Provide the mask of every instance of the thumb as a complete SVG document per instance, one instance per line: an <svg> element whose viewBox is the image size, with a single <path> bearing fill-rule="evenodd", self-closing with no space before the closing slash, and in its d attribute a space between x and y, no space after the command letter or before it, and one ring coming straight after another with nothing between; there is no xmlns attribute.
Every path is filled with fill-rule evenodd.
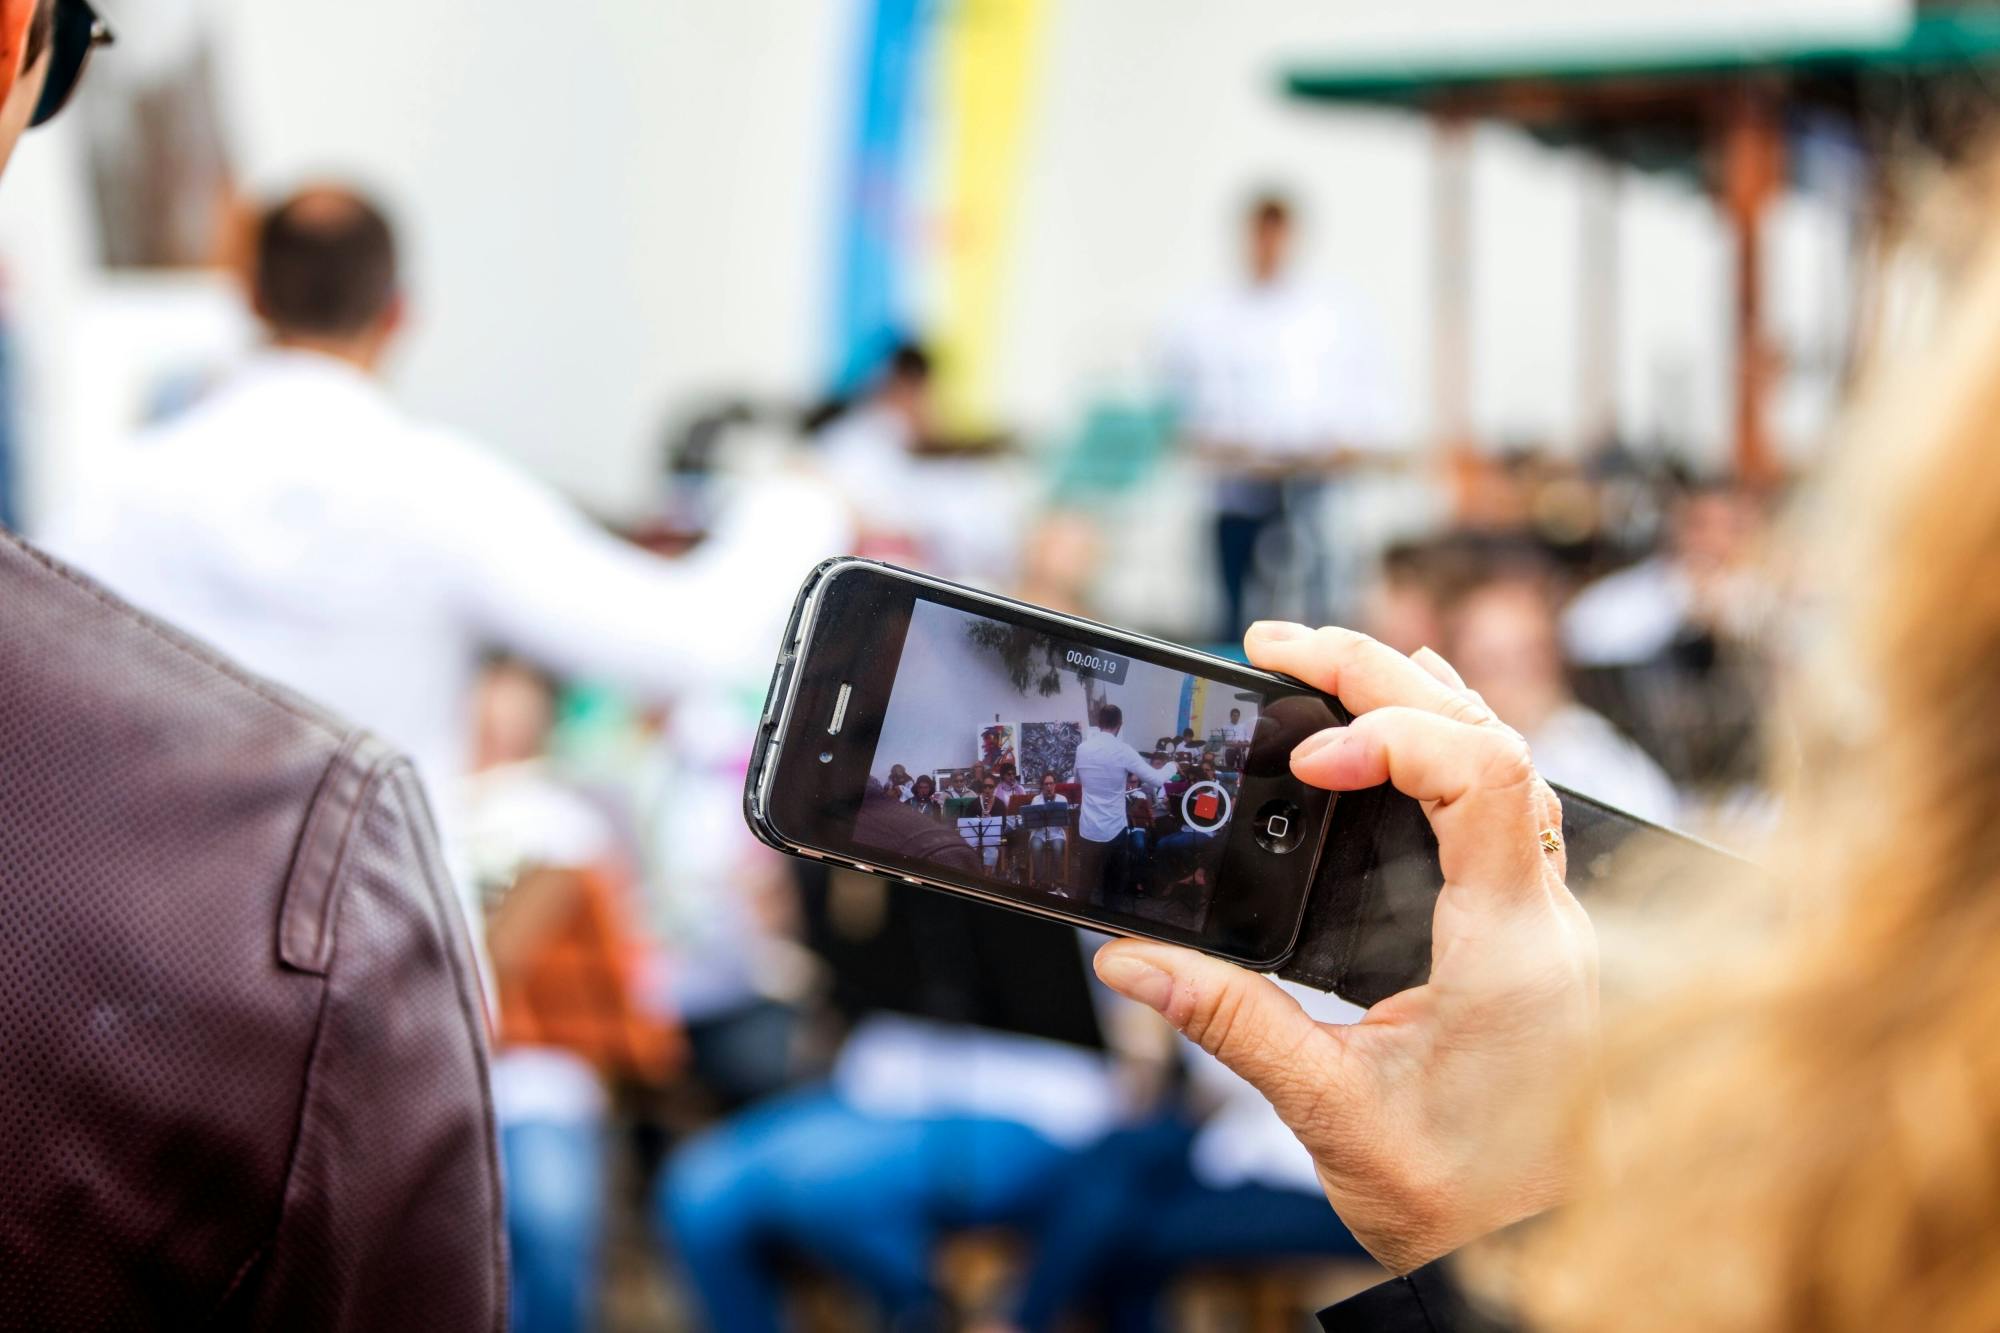
<svg viewBox="0 0 2000 1333"><path fill-rule="evenodd" d="M1263 1093L1288 1123L1312 1103L1321 1103L1334 1073L1333 1062L1324 1059L1328 1035L1289 994L1268 978L1191 950L1151 942L1113 941L1095 956L1096 974L1114 991L1159 1011L1178 1030Z"/></svg>

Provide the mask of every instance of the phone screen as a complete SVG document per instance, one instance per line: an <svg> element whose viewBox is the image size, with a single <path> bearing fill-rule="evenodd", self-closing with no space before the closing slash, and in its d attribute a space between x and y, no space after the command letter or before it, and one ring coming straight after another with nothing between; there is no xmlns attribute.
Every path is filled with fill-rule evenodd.
<svg viewBox="0 0 2000 1333"><path fill-rule="evenodd" d="M1290 776L1289 752L1301 739L1338 721L1323 697L1256 672L1060 617L867 570L829 594L804 655L797 724L772 788L794 780L822 793L818 800L772 803L813 826L807 844L1118 930L1188 943L1249 962L1274 962L1292 947L1331 801Z"/></svg>

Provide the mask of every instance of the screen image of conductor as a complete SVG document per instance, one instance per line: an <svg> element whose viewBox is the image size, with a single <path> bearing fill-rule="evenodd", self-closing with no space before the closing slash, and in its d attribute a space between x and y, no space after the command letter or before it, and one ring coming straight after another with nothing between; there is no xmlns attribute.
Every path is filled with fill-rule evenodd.
<svg viewBox="0 0 2000 1333"><path fill-rule="evenodd" d="M896 851L1020 899L1120 913L1186 930L1201 930L1206 920L1258 710L1258 695L1221 682L1134 659L1100 645L1072 641L918 599L890 695L856 832L856 842Z"/></svg>

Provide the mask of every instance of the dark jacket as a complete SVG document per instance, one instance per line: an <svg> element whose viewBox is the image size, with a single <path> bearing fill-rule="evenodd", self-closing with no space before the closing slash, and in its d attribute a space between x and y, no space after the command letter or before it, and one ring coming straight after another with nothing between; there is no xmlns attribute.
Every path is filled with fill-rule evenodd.
<svg viewBox="0 0 2000 1333"><path fill-rule="evenodd" d="M1319 1321L1325 1333L1513 1333L1513 1325L1469 1303L1452 1278L1450 1260L1440 1260L1402 1277L1380 1284L1320 1313Z"/></svg>
<svg viewBox="0 0 2000 1333"><path fill-rule="evenodd" d="M504 1241L481 1008L464 924L440 862L424 798L408 764L377 741L237 668L0 531L0 1090L0 1328L500 1329L505 1319Z"/></svg>

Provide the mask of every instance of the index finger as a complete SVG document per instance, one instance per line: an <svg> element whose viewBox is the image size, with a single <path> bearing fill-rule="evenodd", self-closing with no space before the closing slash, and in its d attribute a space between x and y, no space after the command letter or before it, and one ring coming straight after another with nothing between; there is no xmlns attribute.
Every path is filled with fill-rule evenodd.
<svg viewBox="0 0 2000 1333"><path fill-rule="evenodd" d="M1477 726L1494 720L1492 713L1467 690L1455 690L1406 656L1357 631L1331 627L1316 630L1284 622L1259 622L1251 627L1245 639L1246 653L1253 665L1292 676L1339 699L1351 714L1359 715L1385 707L1411 707Z"/></svg>

